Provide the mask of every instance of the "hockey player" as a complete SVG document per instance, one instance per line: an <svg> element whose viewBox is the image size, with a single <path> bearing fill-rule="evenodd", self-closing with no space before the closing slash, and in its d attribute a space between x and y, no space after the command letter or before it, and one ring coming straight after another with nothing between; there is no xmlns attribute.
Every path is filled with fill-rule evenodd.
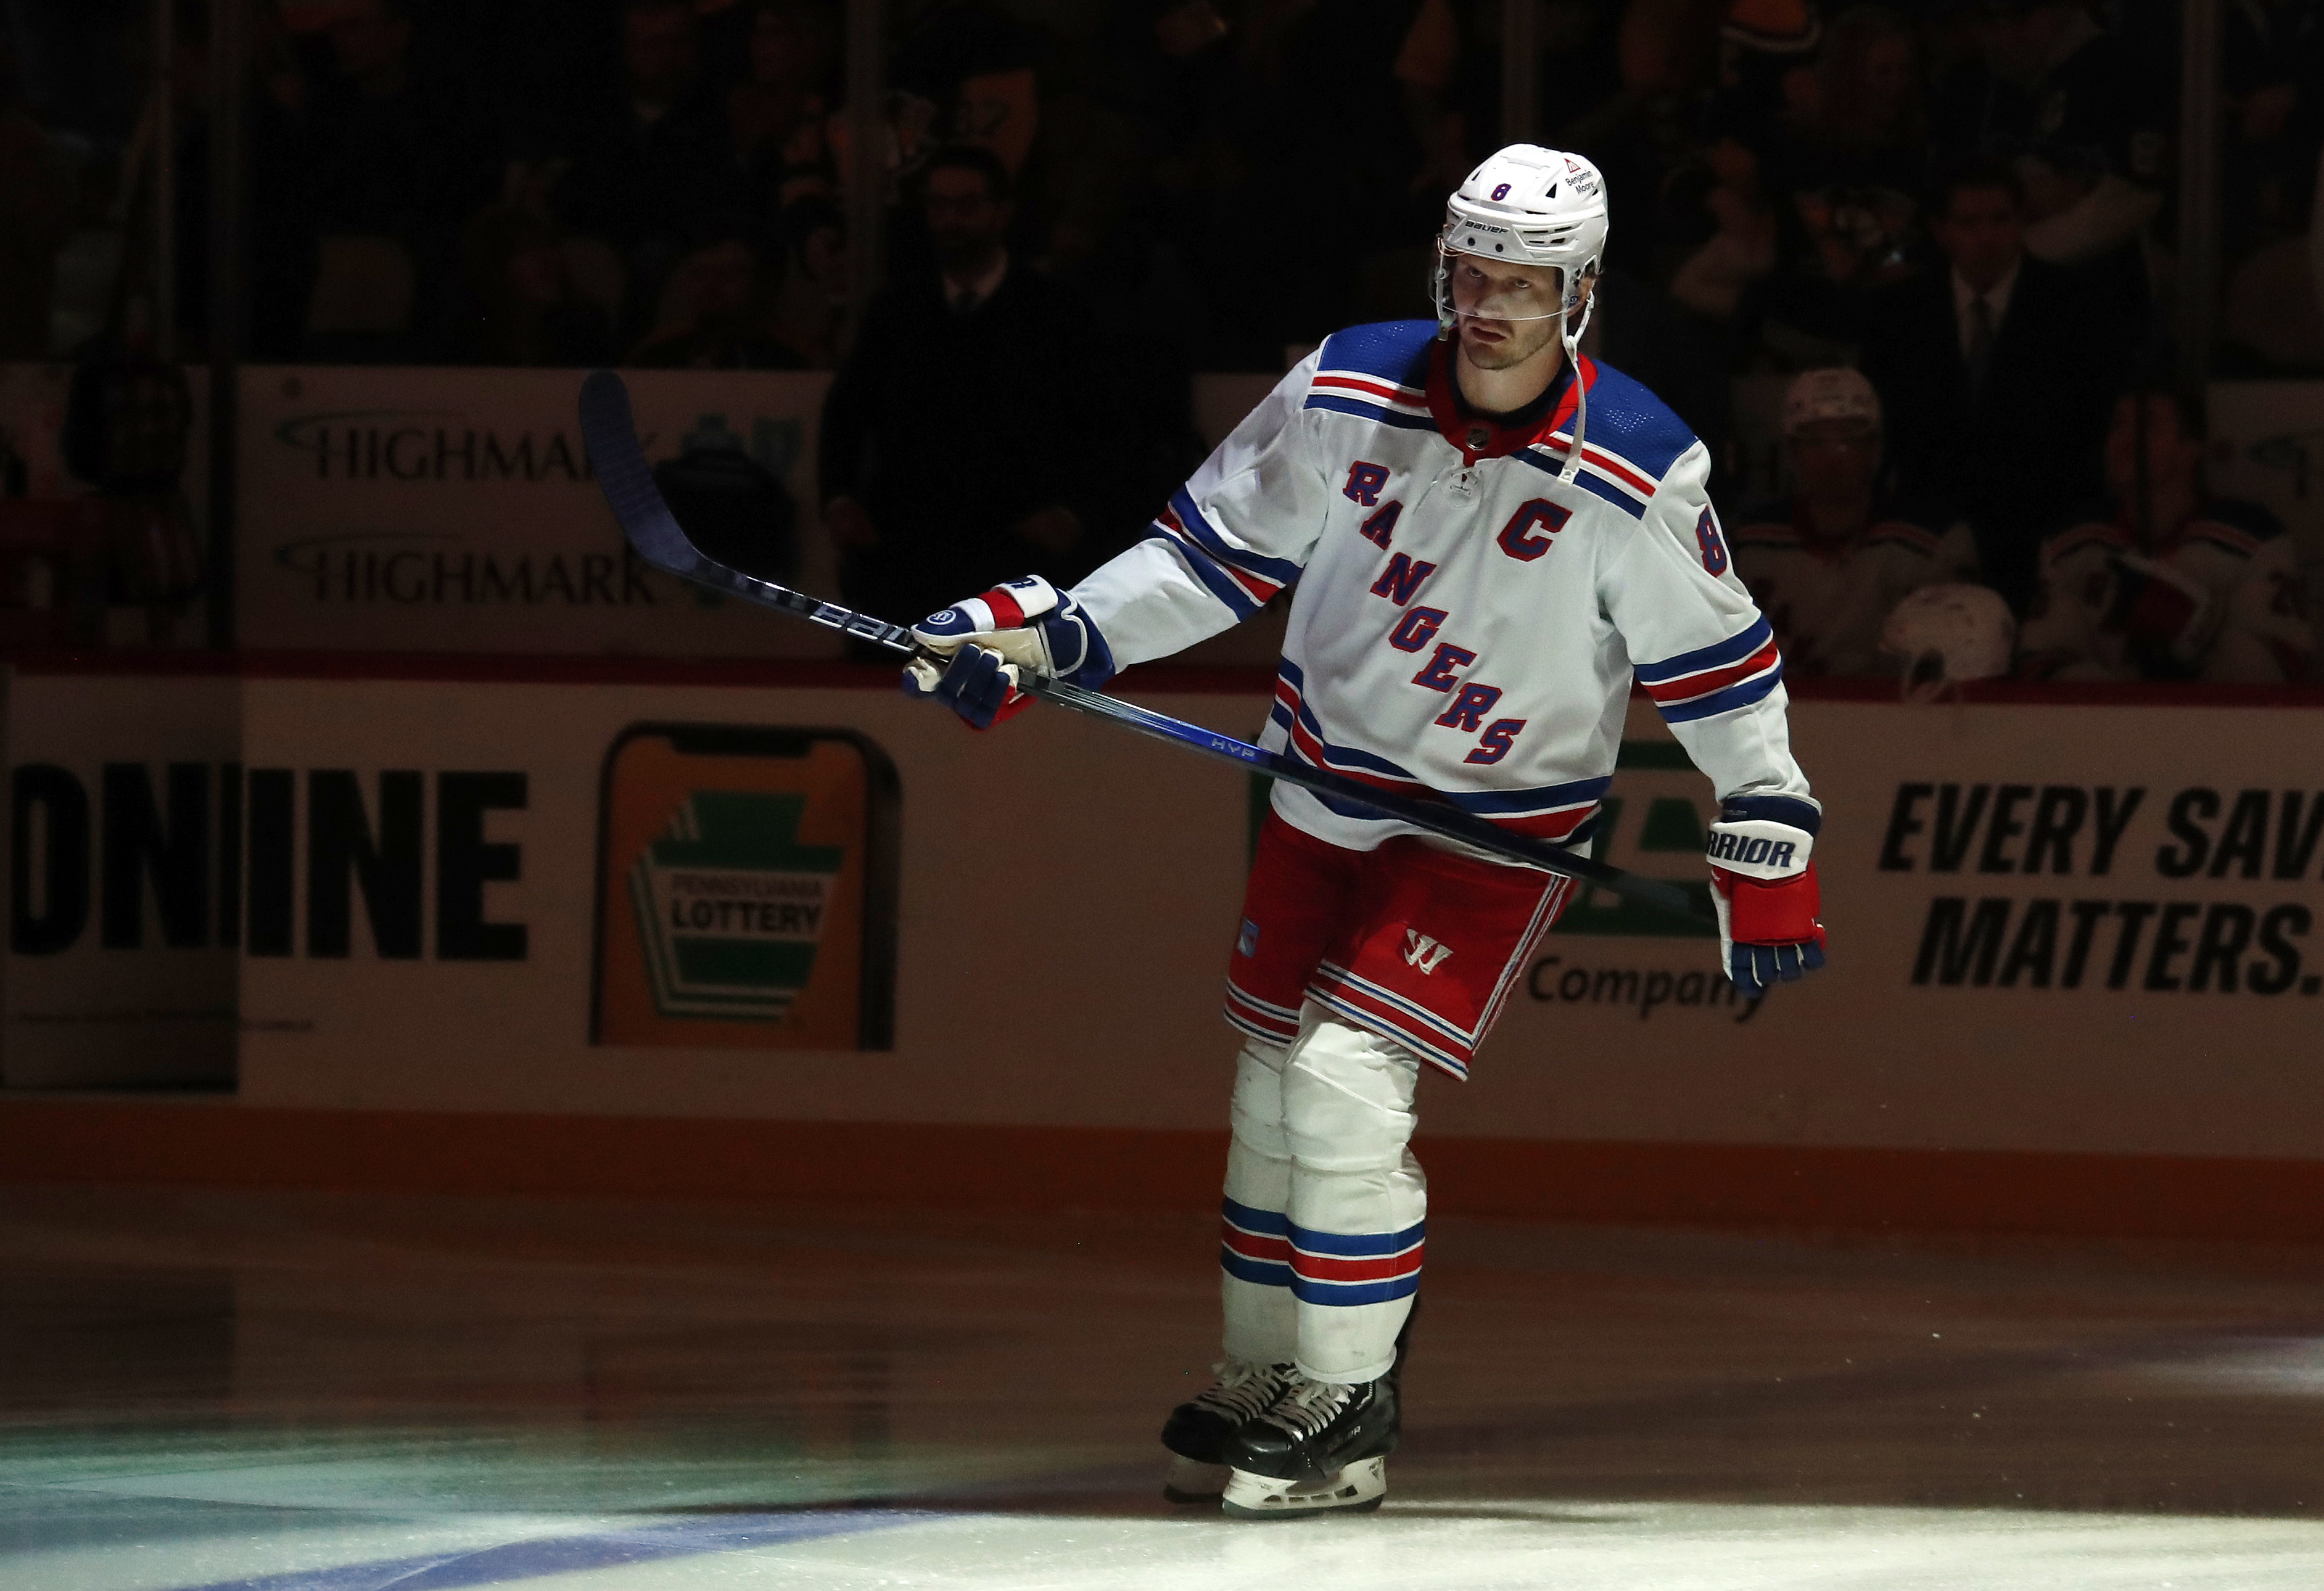
<svg viewBox="0 0 2324 1591"><path fill-rule="evenodd" d="M1732 534L1738 572L1771 623L1789 669L1807 674L1868 676L1884 671L1880 642L1883 622L1904 595L1927 584L1976 580L1977 555L1969 528L1956 519L1939 533L1935 515L1912 511L1888 500L1879 489L1883 437L1879 400L1870 382L1854 369L1836 368L1803 372L1790 382L1783 405L1782 428L1798 489L1791 499L1757 507L1742 516Z"/></svg>
<svg viewBox="0 0 2324 1591"><path fill-rule="evenodd" d="M1707 451L1651 393L1577 352L1608 229L1600 174L1579 157L1522 144L1489 158L1450 198L1435 278L1436 319L1360 326L1337 334L1285 378L1169 501L1149 535L1066 593L1022 579L929 617L915 632L947 665L914 664L904 685L986 726L1024 704L1012 683L1024 669L1087 685L1228 628L1296 583L1264 745L1380 789L1440 797L1529 836L1578 841L1611 779L1633 678L1641 682L1723 800L1709 844L1726 967L1747 997L1822 962L1812 850L1821 812L1789 750L1778 650L1739 579L1705 491ZM1228 975L1225 1018L1244 1035L1231 1102L1222 1254L1225 1358L1216 1385L1170 1416L1171 1496L1257 1518L1378 1506L1397 1429L1397 1347L1422 1268L1425 1182L1408 1145L1422 1067L1462 1078L1535 947L1568 898L1568 882L1427 839L1361 807L1278 783L1260 836Z"/></svg>
<svg viewBox="0 0 2324 1591"><path fill-rule="evenodd" d="M2024 656L2018 671L2028 677L2074 680L2197 679L2214 682L2273 684L2306 678L2314 648L2297 550L2277 518L2258 504L2208 497L2200 477L2205 433L2197 400L2166 390L2134 390L2118 400L2105 446L2105 465L2113 507L2053 534L2042 547L2039 587L2019 638Z"/></svg>

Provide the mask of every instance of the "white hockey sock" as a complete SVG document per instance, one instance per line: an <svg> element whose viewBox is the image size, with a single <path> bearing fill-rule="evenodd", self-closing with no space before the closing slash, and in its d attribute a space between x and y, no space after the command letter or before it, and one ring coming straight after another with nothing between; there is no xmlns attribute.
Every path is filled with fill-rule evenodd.
<svg viewBox="0 0 2324 1591"><path fill-rule="evenodd" d="M1298 1338L1286 1236L1292 1167L1283 1121L1283 1073L1286 1048L1249 1039L1239 1056L1231 1113L1232 1129L1224 1192L1221 1265L1224 1353L1230 1357L1259 1364L1280 1364L1294 1358Z"/></svg>
<svg viewBox="0 0 2324 1591"><path fill-rule="evenodd" d="M1416 1122L1413 1108L1420 1062L1398 1044L1333 1016L1309 1001L1282 1076L1283 1120L1293 1162L1288 1208L1292 1290L1296 1301L1298 1366L1311 1379L1353 1384L1379 1379L1393 1367L1396 1339L1411 1309L1421 1265L1425 1205L1425 1180L1407 1145Z"/></svg>

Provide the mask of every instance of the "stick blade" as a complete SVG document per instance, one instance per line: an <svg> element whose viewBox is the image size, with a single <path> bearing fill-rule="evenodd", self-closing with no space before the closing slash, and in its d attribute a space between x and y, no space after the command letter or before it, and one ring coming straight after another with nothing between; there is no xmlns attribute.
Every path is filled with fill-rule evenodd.
<svg viewBox="0 0 2324 1591"><path fill-rule="evenodd" d="M700 559L659 491L638 439L632 403L623 378L612 370L597 370L586 378L579 397L579 418L584 439L602 491L632 548L649 565L683 577L696 577Z"/></svg>

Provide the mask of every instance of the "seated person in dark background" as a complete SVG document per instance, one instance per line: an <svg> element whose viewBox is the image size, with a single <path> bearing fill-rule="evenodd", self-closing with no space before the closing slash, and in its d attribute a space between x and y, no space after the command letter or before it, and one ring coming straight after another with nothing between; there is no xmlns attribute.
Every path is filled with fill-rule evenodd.
<svg viewBox="0 0 2324 1591"><path fill-rule="evenodd" d="M1118 482L1117 458L1125 451L1115 388L1120 377L1097 343L1098 317L1067 290L1013 258L1004 244L1012 216L1007 171L989 150L956 146L937 152L926 167L925 208L938 269L904 274L876 297L826 398L819 445L825 523L841 550L841 589L849 605L881 615L923 613L1029 568L1065 586L1119 547L1136 516L1161 499L1149 483Z"/></svg>
<svg viewBox="0 0 2324 1591"><path fill-rule="evenodd" d="M690 245L742 222L747 206L721 94L703 69L697 18L687 0L629 0L622 8L619 77L587 92L572 114L567 139L572 168L556 191L559 219L572 233L603 237L618 251L628 272L630 326L645 322L659 298L667 273Z"/></svg>
<svg viewBox="0 0 2324 1591"><path fill-rule="evenodd" d="M752 25L748 44L749 77L728 92L727 116L737 159L752 192L754 207L771 216L807 193L829 193L834 177L825 121L837 97L837 17L819 0L756 0L746 8Z"/></svg>
<svg viewBox="0 0 2324 1591"><path fill-rule="evenodd" d="M460 294L445 352L455 362L497 365L595 366L615 362L614 317L619 308L618 270L602 244L576 244L560 235L543 206L513 201L481 211L464 234L460 253ZM598 295L593 297L576 271L576 255L609 266Z"/></svg>
<svg viewBox="0 0 2324 1591"><path fill-rule="evenodd" d="M1867 676L1891 672L1879 649L1883 622L1900 599L1925 584L1977 579L1976 550L1966 525L1956 521L1939 533L1937 515L1903 510L1878 489L1883 438L1879 402L1870 384L1855 370L1828 369L1804 372L1792 382L1784 405L1784 429L1798 490L1792 498L1747 511L1731 533L1736 569L1775 630L1789 671L1810 675Z"/></svg>
<svg viewBox="0 0 2324 1591"><path fill-rule="evenodd" d="M770 247L780 270L765 320L768 331L796 355L802 368L828 369L835 366L838 335L845 301L845 219L835 203L825 198L809 195L785 205L775 219Z"/></svg>
<svg viewBox="0 0 2324 1591"><path fill-rule="evenodd" d="M348 0L337 7L328 31L332 71L318 83L297 143L310 227L318 235L392 240L407 253L417 297L403 334L437 323L454 272L456 242L468 214L493 195L497 134L464 82L413 50L413 23L408 0ZM407 342L392 350L406 356L415 351Z"/></svg>
<svg viewBox="0 0 2324 1591"><path fill-rule="evenodd" d="M1910 499L1956 502L1972 527L1987 582L2020 611L2032 594L2040 536L2096 492L2098 445L2127 361L2122 341L2070 273L2026 255L2023 246L2023 196L2015 173L2007 166L1984 162L1960 169L1942 184L1931 226L1949 268L1896 285L1868 310L1860 363L1882 400L1898 489Z"/></svg>
<svg viewBox="0 0 2324 1591"><path fill-rule="evenodd" d="M800 369L807 362L779 336L772 322L772 293L758 252L741 237L726 237L693 251L678 262L669 274L653 328L627 361L639 367L733 370Z"/></svg>
<svg viewBox="0 0 2324 1591"><path fill-rule="evenodd" d="M2020 630L2021 673L2032 677L2072 680L2195 679L2212 682L2274 684L2307 678L2314 649L2296 546L2274 516L2260 505L2207 496L2200 476L2205 435L2199 399L2164 388L2135 388L2118 400L2103 448L2109 501L2104 510L2066 526L2043 544L2039 595Z"/></svg>
<svg viewBox="0 0 2324 1591"><path fill-rule="evenodd" d="M1759 175L1775 229L1773 271L1758 290L1758 306L1766 317L1836 344L1854 342L1865 301L1879 286L1906 277L1920 241L1919 196L1928 188L1928 142L1919 37L1910 16L1887 6L1864 4L1841 11L1827 28L1814 68L1803 70L1800 100L1757 143Z"/></svg>

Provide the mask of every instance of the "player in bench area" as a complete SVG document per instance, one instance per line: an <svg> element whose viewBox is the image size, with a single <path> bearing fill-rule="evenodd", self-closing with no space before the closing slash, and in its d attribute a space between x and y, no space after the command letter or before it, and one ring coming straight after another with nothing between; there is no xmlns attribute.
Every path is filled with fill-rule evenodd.
<svg viewBox="0 0 2324 1591"><path fill-rule="evenodd" d="M926 619L914 634L946 664L914 663L904 683L983 728L1020 708L1019 670L1095 687L1121 667L1172 654L1249 616L1296 583L1265 746L1390 792L1429 794L1528 835L1578 845L1611 777L1635 676L1721 798L1709 848L1725 968L1747 998L1822 964L1813 847L1821 811L1789 750L1781 663L1769 627L1738 578L1706 491L1707 450L1650 392L1577 351L1609 225L1600 174L1578 156L1518 144L1489 158L1450 198L1435 278L1436 319L1360 326L1337 334L1286 376L1171 500L1146 538L1064 593L1037 577L1013 582ZM1278 783L1260 836L1228 975L1225 1018L1241 1033L1224 1202L1224 1359L1215 1385L1169 1416L1170 1496L1256 1518L1378 1506L1397 1432L1399 1345L1422 1268L1425 1182L1408 1145L1421 1067L1466 1078L1475 1052L1570 891L1567 880L1484 858L1342 802Z"/></svg>

